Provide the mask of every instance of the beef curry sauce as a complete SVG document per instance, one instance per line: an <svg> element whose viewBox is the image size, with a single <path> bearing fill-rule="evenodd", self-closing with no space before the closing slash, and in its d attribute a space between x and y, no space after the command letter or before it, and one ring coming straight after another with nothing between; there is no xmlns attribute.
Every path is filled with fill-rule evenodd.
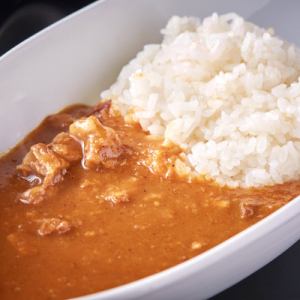
<svg viewBox="0 0 300 300"><path fill-rule="evenodd" d="M21 143L0 159L0 299L62 299L88 294L118 286L153 274L184 261L211 248L267 216L300 193L300 181L256 189L246 189L221 187L210 181L203 179L195 180L187 177L183 168L181 177L180 148L149 135L136 124L128 124L117 114L112 111L107 103L96 108L80 105L71 106L58 114L49 117Z"/></svg>

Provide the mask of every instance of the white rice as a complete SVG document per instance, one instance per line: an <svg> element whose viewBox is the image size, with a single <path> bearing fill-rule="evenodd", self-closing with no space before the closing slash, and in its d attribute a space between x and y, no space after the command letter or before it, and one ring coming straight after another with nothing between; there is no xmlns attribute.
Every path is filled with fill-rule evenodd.
<svg viewBox="0 0 300 300"><path fill-rule="evenodd" d="M276 184L300 178L300 51L292 45L276 37L271 29L265 30L245 21L235 14L218 15L214 14L200 22L198 18L172 17L162 32L164 36L162 44L146 46L121 72L115 84L108 90L102 93L103 98L112 99L124 116L129 114L153 135L160 135L184 147L187 161L197 173L212 179L222 185L248 187Z"/></svg>

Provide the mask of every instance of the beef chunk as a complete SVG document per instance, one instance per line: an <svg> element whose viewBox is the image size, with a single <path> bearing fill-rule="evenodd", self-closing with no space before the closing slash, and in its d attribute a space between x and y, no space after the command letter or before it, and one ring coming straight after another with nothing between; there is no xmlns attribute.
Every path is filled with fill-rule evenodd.
<svg viewBox="0 0 300 300"><path fill-rule="evenodd" d="M124 159L125 154L129 152L129 150L126 146L121 143L120 139L117 134L112 128L102 125L100 121L94 116L90 116L90 117L76 121L70 126L70 134L82 142L83 150L83 166L88 169L94 169L102 165L107 168L113 168L121 164Z"/></svg>
<svg viewBox="0 0 300 300"><path fill-rule="evenodd" d="M249 218L250 217L254 215L255 206L248 203L242 203L244 202L240 203L240 215L241 219Z"/></svg>
<svg viewBox="0 0 300 300"><path fill-rule="evenodd" d="M27 176L33 173L44 177L44 184L49 185L53 185L61 180L62 176L65 172L65 171L69 166L69 162L57 154L49 145L39 143L32 146L28 154L24 158L22 164L16 168L21 172L23 176Z"/></svg>
<svg viewBox="0 0 300 300"><path fill-rule="evenodd" d="M40 180L34 180L40 184L33 187L21 194L19 198L21 202L28 204L38 204L43 200L49 187L54 185L63 180L64 175L72 162L80 160L81 156L82 157L80 144L76 141L67 133L60 133L54 138L53 142L47 145L42 143L37 144L32 146L30 150L24 158L22 164L16 167L20 174L32 184L32 177L33 175Z"/></svg>
<svg viewBox="0 0 300 300"><path fill-rule="evenodd" d="M52 150L69 162L78 161L81 159L82 155L80 143L70 136L70 134L64 132L59 134L53 139L53 141L50 146Z"/></svg>
<svg viewBox="0 0 300 300"><path fill-rule="evenodd" d="M43 201L46 195L46 187L43 185L40 185L30 188L24 192L19 196L19 200L23 203L26 204L38 204Z"/></svg>
<svg viewBox="0 0 300 300"><path fill-rule="evenodd" d="M128 193L126 191L122 191L116 190L115 191L111 191L105 194L104 195L104 200L110 202L114 204L125 203L129 202L130 200Z"/></svg>
<svg viewBox="0 0 300 300"><path fill-rule="evenodd" d="M41 223L39 228L38 231L37 231L40 236L45 236L55 234L60 234L58 235L64 234L70 231L72 228L71 224L67 221L60 218L45 218L41 220Z"/></svg>
<svg viewBox="0 0 300 300"><path fill-rule="evenodd" d="M130 149L122 143L115 130L102 124L99 119L105 113L107 116L109 110L110 104L103 104L95 110L92 115L80 119L73 122L69 128L69 132L63 132L57 135L50 144L39 143L32 146L30 150L24 158L22 164L17 167L18 172L34 187L29 189L20 195L20 199L23 203L32 204L37 204L41 202L49 191L50 187L63 180L63 177L72 163L82 160L83 167L87 169L97 169L101 167L108 168L114 168L126 162L126 154L130 153Z"/></svg>

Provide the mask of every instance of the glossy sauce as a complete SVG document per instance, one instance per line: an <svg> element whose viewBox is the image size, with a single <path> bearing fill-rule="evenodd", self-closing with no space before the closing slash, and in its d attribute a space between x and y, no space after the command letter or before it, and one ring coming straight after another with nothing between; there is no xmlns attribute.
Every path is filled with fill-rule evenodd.
<svg viewBox="0 0 300 300"><path fill-rule="evenodd" d="M30 185L17 175L15 169L32 144L39 142L50 142L56 134L66 129L70 122L71 116L77 118L88 112L91 108L82 106L74 106L65 110L63 115L48 118L17 147L0 159L0 299L63 299L87 294L110 288L142 278L173 266L209 249L260 220L300 193L300 181L261 189L232 189L220 187L209 181L189 182L177 176L164 177L152 171L145 163L145 149L160 149L161 141L153 140L136 125L126 125L120 117L111 117L107 122L134 151L135 155L128 158L126 164L114 169L84 170L79 162L69 169L63 181L55 186L47 199L36 205L27 205L18 201L18 195ZM72 224L71 230L63 234L52 234L45 236L38 234L39 222L46 218L63 218ZM115 188L129 192L129 201L115 204L102 197Z"/></svg>

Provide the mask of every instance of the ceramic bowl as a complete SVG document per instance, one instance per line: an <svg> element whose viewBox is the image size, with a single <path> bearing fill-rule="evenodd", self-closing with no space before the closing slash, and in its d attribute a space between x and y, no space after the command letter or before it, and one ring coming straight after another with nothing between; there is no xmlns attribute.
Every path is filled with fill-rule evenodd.
<svg viewBox="0 0 300 300"><path fill-rule="evenodd" d="M160 41L161 37L159 31L172 15L189 15L204 17L214 12L224 13L233 11L256 23L265 27L271 26L285 39L300 44L299 25L300 2L295 1L257 0L247 1L230 0L224 1L212 0L208 1L178 0L112 0L97 2L67 17L32 37L11 50L0 59L0 151L6 151L15 144L40 122L42 118L72 103L79 102L95 102L99 97L100 91L108 87L115 79L122 66L128 62L146 44ZM86 300L103 299L173 299L205 299L214 295L243 279L269 262L283 252L300 238L300 199L296 198L288 204L260 222L210 250L181 264L154 275L113 289L82 297Z"/></svg>

